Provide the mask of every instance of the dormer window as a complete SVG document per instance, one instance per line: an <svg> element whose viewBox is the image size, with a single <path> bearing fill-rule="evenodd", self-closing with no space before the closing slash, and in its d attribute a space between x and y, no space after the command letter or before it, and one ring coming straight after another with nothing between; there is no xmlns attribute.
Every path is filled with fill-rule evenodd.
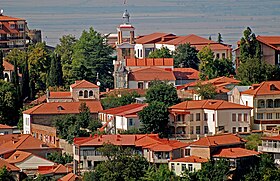
<svg viewBox="0 0 280 181"><path fill-rule="evenodd" d="M59 111L63 110L65 109L61 106L58 106L57 109Z"/></svg>
<svg viewBox="0 0 280 181"><path fill-rule="evenodd" d="M276 85L271 84L270 86L270 90L273 91L277 90L278 89L274 86Z"/></svg>

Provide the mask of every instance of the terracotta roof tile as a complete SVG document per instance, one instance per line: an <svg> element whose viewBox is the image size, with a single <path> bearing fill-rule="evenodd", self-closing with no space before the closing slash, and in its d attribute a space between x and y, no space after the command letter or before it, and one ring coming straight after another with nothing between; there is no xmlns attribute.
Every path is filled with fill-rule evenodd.
<svg viewBox="0 0 280 181"><path fill-rule="evenodd" d="M79 113L79 109L81 102L50 102L48 103L44 103L27 110L22 113L26 114L77 114ZM96 113L103 110L102 106L100 101L85 101L86 104L89 108L91 113Z"/></svg>
<svg viewBox="0 0 280 181"><path fill-rule="evenodd" d="M108 114L124 116L127 115L131 115L131 114L140 112L143 108L147 106L147 104L143 104L133 103L135 104L130 104L114 108L107 109L102 111L100 111L100 113L104 113Z"/></svg>
<svg viewBox="0 0 280 181"><path fill-rule="evenodd" d="M173 72L177 80L180 79L178 80L183 79L193 79L198 80L199 78L199 71L196 70L192 68L174 68Z"/></svg>
<svg viewBox="0 0 280 181"><path fill-rule="evenodd" d="M276 135L278 136L264 137L263 136L262 140L267 140L280 141L280 135Z"/></svg>
<svg viewBox="0 0 280 181"><path fill-rule="evenodd" d="M0 17L0 21L26 21L24 19L13 17L2 15Z"/></svg>
<svg viewBox="0 0 280 181"><path fill-rule="evenodd" d="M190 144L190 146L204 146L209 147L213 146L228 145L239 144L243 144L247 141L235 135L231 134L223 134L221 135L217 135L204 137Z"/></svg>
<svg viewBox="0 0 280 181"><path fill-rule="evenodd" d="M8 169L6 170L17 172L21 171L19 170L21 169L9 163L1 158L0 159L0 168L3 168L4 166Z"/></svg>
<svg viewBox="0 0 280 181"><path fill-rule="evenodd" d="M252 87L251 88L247 90L242 92L241 94L258 95L276 95L280 94L280 81L265 81L258 85L252 85Z"/></svg>
<svg viewBox="0 0 280 181"><path fill-rule="evenodd" d="M12 127L7 125L1 124L0 125L0 129L12 129Z"/></svg>
<svg viewBox="0 0 280 181"><path fill-rule="evenodd" d="M56 175L54 174L66 174L70 172L72 172L72 168L67 167L61 164L57 165L51 166L39 166L38 169L38 173L42 175L52 174Z"/></svg>
<svg viewBox="0 0 280 181"><path fill-rule="evenodd" d="M184 110L202 109L218 110L231 109L252 109L251 107L238 104L222 100L192 100L190 101L185 101L170 107L169 109L172 110L179 110L186 111Z"/></svg>
<svg viewBox="0 0 280 181"><path fill-rule="evenodd" d="M12 164L21 162L25 160L32 155L32 153L21 151L17 151L11 155L7 160L6 158L6 161Z"/></svg>
<svg viewBox="0 0 280 181"><path fill-rule="evenodd" d="M180 158L172 160L169 161L172 162L178 162L193 163L203 163L208 162L208 159L203 158L196 156L187 156L189 157Z"/></svg>
<svg viewBox="0 0 280 181"><path fill-rule="evenodd" d="M148 35L141 36L137 38L135 39L137 40L135 40L137 44L148 44L160 42L162 39L163 38L167 36L176 36L174 35L169 33L165 33L155 32L157 33L153 33Z"/></svg>
<svg viewBox="0 0 280 181"><path fill-rule="evenodd" d="M71 92L50 92L50 94L49 98L72 98Z"/></svg>
<svg viewBox="0 0 280 181"><path fill-rule="evenodd" d="M70 173L68 174L63 177L57 180L60 181L74 181L79 180L79 177L73 173Z"/></svg>
<svg viewBox="0 0 280 181"><path fill-rule="evenodd" d="M143 67L145 68L133 69L129 74L129 81L146 81L159 80L163 80L172 81L176 80L176 79L172 71L163 69L162 68L154 67Z"/></svg>
<svg viewBox="0 0 280 181"><path fill-rule="evenodd" d="M14 68L13 64L10 63L4 60L3 62L4 70L7 71L13 71L14 69ZM1 17L1 16L0 15L0 17Z"/></svg>
<svg viewBox="0 0 280 181"><path fill-rule="evenodd" d="M75 83L69 86L72 88L100 88L98 86L88 81L84 80L79 80L81 81L75 81Z"/></svg>
<svg viewBox="0 0 280 181"><path fill-rule="evenodd" d="M238 158L251 156L255 156L260 154L261 153L252 150L248 150L243 148L235 147L237 148L225 148L221 149L216 153L212 155L213 157L228 158Z"/></svg>
<svg viewBox="0 0 280 181"><path fill-rule="evenodd" d="M128 67L132 67L137 66L137 67L154 66L166 66L170 67L174 65L174 59L172 58L146 58L142 59L134 58L130 58L125 60L126 62L125 66L126 65Z"/></svg>

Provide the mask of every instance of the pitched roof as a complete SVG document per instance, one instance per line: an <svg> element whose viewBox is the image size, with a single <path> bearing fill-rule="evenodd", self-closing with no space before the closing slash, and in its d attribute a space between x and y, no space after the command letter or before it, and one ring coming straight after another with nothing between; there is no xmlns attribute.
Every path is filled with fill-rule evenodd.
<svg viewBox="0 0 280 181"><path fill-rule="evenodd" d="M177 158L179 159L170 160L170 162L178 162L193 163L203 163L208 162L208 159L203 158L196 156L187 156L189 157Z"/></svg>
<svg viewBox="0 0 280 181"><path fill-rule="evenodd" d="M221 149L217 152L212 155L213 157L230 158L238 158L251 156L255 156L261 153L255 151L242 148L238 147L234 148L223 148Z"/></svg>
<svg viewBox="0 0 280 181"><path fill-rule="evenodd" d="M217 135L204 137L190 144L190 146L199 146L208 147L224 145L242 144L243 144L247 141L233 134L223 134L221 135Z"/></svg>
<svg viewBox="0 0 280 181"><path fill-rule="evenodd" d="M80 81L75 81L75 83L69 86L72 88L100 88L98 86L88 81L84 80L78 80Z"/></svg>
<svg viewBox="0 0 280 181"><path fill-rule="evenodd" d="M55 174L53 175L58 174L66 174L70 172L72 172L72 168L67 167L61 164L57 165L51 166L39 166L38 169L38 173L42 175Z"/></svg>
<svg viewBox="0 0 280 181"><path fill-rule="evenodd" d="M75 181L79 179L79 177L73 173L69 173L63 177L57 180L60 181Z"/></svg>
<svg viewBox="0 0 280 181"><path fill-rule="evenodd" d="M155 33L154 33L147 35L140 36L136 38L135 42L138 44L149 44L153 43L153 44L158 42L162 40L162 38L166 37L167 36L176 36L173 34L167 33L163 33L157 32Z"/></svg>
<svg viewBox="0 0 280 181"><path fill-rule="evenodd" d="M14 129L12 127L7 125L1 124L0 125L0 129Z"/></svg>
<svg viewBox="0 0 280 181"><path fill-rule="evenodd" d="M156 151L171 151L175 149L182 148L186 147L190 145L189 143L185 143L175 140L167 140L161 139L163 140L158 140L160 141L152 144L149 144L145 146L142 147L144 148L148 148L149 150Z"/></svg>
<svg viewBox="0 0 280 181"><path fill-rule="evenodd" d="M135 104L130 104L114 108L107 109L99 112L102 113L103 113L115 115L124 116L138 113L139 112L145 107L147 106L147 104L143 104L133 103Z"/></svg>
<svg viewBox="0 0 280 181"><path fill-rule="evenodd" d="M3 62L4 70L7 71L13 71L14 69L14 68L13 64L10 63L4 60ZM1 16L0 15L0 17L1 17Z"/></svg>
<svg viewBox="0 0 280 181"><path fill-rule="evenodd" d="M174 68L173 72L175 77L176 77L177 81L178 80L184 79L182 80L189 79L194 79L198 80L199 78L199 71L196 70L192 68Z"/></svg>
<svg viewBox="0 0 280 181"><path fill-rule="evenodd" d="M81 102L48 102L50 103L45 103L38 105L23 112L25 114L51 114L55 115L64 114L77 114L80 112L79 109ZM96 113L103 110L102 106L100 101L85 101L86 105L88 106L91 113Z"/></svg>
<svg viewBox="0 0 280 181"><path fill-rule="evenodd" d="M144 81L161 80L166 80L170 81L172 80L176 80L176 79L172 71L163 69L162 68L154 67L145 67L143 68L133 69L129 74L129 81Z"/></svg>
<svg viewBox="0 0 280 181"><path fill-rule="evenodd" d="M280 50L280 36L260 36L260 35L256 37L259 42L260 40L260 42L265 44L266 45L276 50Z"/></svg>
<svg viewBox="0 0 280 181"><path fill-rule="evenodd" d="M5 135L0 135L0 145L9 141L18 136L14 134L7 134Z"/></svg>
<svg viewBox="0 0 280 181"><path fill-rule="evenodd" d="M0 168L3 168L4 166L8 169L7 170L11 171L15 171L16 172L20 171L20 167L19 169L18 167L11 164L1 158L0 159Z"/></svg>
<svg viewBox="0 0 280 181"><path fill-rule="evenodd" d="M137 66L137 67L154 66L166 66L170 67L174 65L174 59L172 58L145 58L141 59L135 58L129 58L125 59L125 65L128 67L133 67Z"/></svg>
<svg viewBox="0 0 280 181"><path fill-rule="evenodd" d="M32 153L21 151L17 151L11 155L7 160L6 158L6 161L12 164L21 162L25 160L32 155Z"/></svg>
<svg viewBox="0 0 280 181"><path fill-rule="evenodd" d="M249 89L245 91L242 92L242 94L257 95L276 95L280 94L280 81L265 81L258 85L252 85L251 89Z"/></svg>
<svg viewBox="0 0 280 181"><path fill-rule="evenodd" d="M276 141L280 141L280 135L276 135L278 136L264 137L263 136L262 140L269 140Z"/></svg>
<svg viewBox="0 0 280 181"><path fill-rule="evenodd" d="M185 101L175 105L174 105L168 108L171 110L185 110L202 109L218 110L233 109L252 109L251 107L238 104L222 100L214 100L208 99L210 100L197 100Z"/></svg>
<svg viewBox="0 0 280 181"><path fill-rule="evenodd" d="M2 15L0 15L0 21L26 21L23 19L14 17Z"/></svg>
<svg viewBox="0 0 280 181"><path fill-rule="evenodd" d="M72 99L72 97L71 92L50 92L50 94L49 98L58 98L56 99L63 98L61 99L70 98Z"/></svg>
<svg viewBox="0 0 280 181"><path fill-rule="evenodd" d="M17 150L21 150L40 149L56 149L55 147L48 145L42 141L29 135L15 135L11 140L6 142L1 145L0 146L0 154L8 153Z"/></svg>

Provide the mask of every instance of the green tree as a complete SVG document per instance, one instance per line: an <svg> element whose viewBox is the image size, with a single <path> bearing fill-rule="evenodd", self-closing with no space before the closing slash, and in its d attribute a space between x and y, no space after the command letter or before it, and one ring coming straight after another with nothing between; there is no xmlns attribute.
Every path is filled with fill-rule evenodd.
<svg viewBox="0 0 280 181"><path fill-rule="evenodd" d="M55 53L59 55L61 58L62 71L63 79L66 85L70 85L72 83L71 74L72 66L72 62L74 50L75 42L76 44L77 40L74 35L64 35L59 39L60 41L60 43L56 46L55 51Z"/></svg>
<svg viewBox="0 0 280 181"><path fill-rule="evenodd" d="M172 54L168 48L166 47L162 47L162 48L154 50L155 51L150 52L149 56L147 57L150 58L172 58Z"/></svg>
<svg viewBox="0 0 280 181"><path fill-rule="evenodd" d="M4 80L4 76L3 71L4 71L3 60L3 53L1 49L0 52L0 79Z"/></svg>
<svg viewBox="0 0 280 181"><path fill-rule="evenodd" d="M214 74L215 69L214 68L214 53L210 48L209 46L205 46L202 50L198 52L198 55L197 55L200 61L199 68L200 73L199 75L200 79L204 80L207 79L211 79L215 77Z"/></svg>
<svg viewBox="0 0 280 181"><path fill-rule="evenodd" d="M250 85L254 83L260 83L260 82L268 80L273 79L274 73L277 69L277 67L275 67L272 65L266 64L265 62L258 58L248 58L245 62L241 63L239 67L238 66L238 71L237 75L239 80L241 80L241 83L245 85Z"/></svg>
<svg viewBox="0 0 280 181"><path fill-rule="evenodd" d="M13 177L11 172L7 170L6 166L5 166L1 168L0 171L0 181L15 181L15 179Z"/></svg>
<svg viewBox="0 0 280 181"><path fill-rule="evenodd" d="M79 114L77 118L78 124L83 128L87 128L89 124L89 123L92 119L91 114L90 116L90 111L88 107L85 102L82 102L80 105L79 110Z"/></svg>
<svg viewBox="0 0 280 181"><path fill-rule="evenodd" d="M138 113L140 119L143 124L143 132L150 133L158 133L162 135L162 136L166 136L167 132L166 133L166 129L168 122L168 115L169 117L168 106L163 102L159 102L155 101L150 103L149 104L149 105L143 109L143 110Z"/></svg>
<svg viewBox="0 0 280 181"><path fill-rule="evenodd" d="M261 48L259 43L257 40L255 35L249 27L247 27L245 31L244 29L243 36L240 41L240 57L241 62L245 62L248 58L254 58L261 59Z"/></svg>
<svg viewBox="0 0 280 181"><path fill-rule="evenodd" d="M261 140L261 135L259 134L252 134L248 136L245 138L247 140L246 147L248 149L258 151L258 146L261 145L262 141Z"/></svg>
<svg viewBox="0 0 280 181"><path fill-rule="evenodd" d="M112 47L105 42L105 37L96 31L91 27L88 32L84 30L79 40L75 43L74 48L73 58L72 65L72 76L71 76L73 80L80 80L84 79L93 82L97 82L97 73L99 73L98 79L101 83L100 89L105 91L105 88L113 88L113 78L112 74L113 70L113 60L111 56L113 51Z"/></svg>
<svg viewBox="0 0 280 181"><path fill-rule="evenodd" d="M214 99L217 93L216 91L216 87L213 85L211 83L202 85L203 84L199 83L196 86L196 91L201 98L204 99Z"/></svg>
<svg viewBox="0 0 280 181"><path fill-rule="evenodd" d="M18 67L23 67L25 64L26 53L24 51L14 48L16 49L13 49L10 51L9 52L5 57L4 60L5 60L12 64L15 62L13 61L17 61L18 65L20 66Z"/></svg>
<svg viewBox="0 0 280 181"><path fill-rule="evenodd" d="M174 66L177 67L187 67L193 68L197 70L198 69L199 61L198 57L197 56L198 50L196 50L196 48L191 46L189 43L185 43L187 44L180 44L176 49L173 56L174 58Z"/></svg>
<svg viewBox="0 0 280 181"><path fill-rule="evenodd" d="M97 133L97 129L102 127L102 125L101 121L97 120L92 120L89 122L88 129L93 133Z"/></svg>
<svg viewBox="0 0 280 181"><path fill-rule="evenodd" d="M107 97L103 99L101 99L102 106L106 109L122 106L130 104L135 102L135 98L141 96L135 91L131 92L129 92L123 93L120 97L117 95L110 95Z"/></svg>
<svg viewBox="0 0 280 181"><path fill-rule="evenodd" d="M22 75L21 88L21 94L23 102L26 98L28 99L30 95L29 79L29 74L28 63L28 59L26 56L25 63L25 64L22 71Z"/></svg>
<svg viewBox="0 0 280 181"><path fill-rule="evenodd" d="M55 87L55 86L58 87L63 85L62 74L62 70L60 56L55 54L52 54L51 60L51 64L50 69L48 76L48 86Z"/></svg>
<svg viewBox="0 0 280 181"><path fill-rule="evenodd" d="M221 33L218 33L217 42L219 43L223 43L223 39Z"/></svg>
<svg viewBox="0 0 280 181"><path fill-rule="evenodd" d="M18 115L18 109L17 111L18 106L16 106L17 102L16 97L16 90L13 84L5 81L4 80L0 80L0 123L3 124L15 125L17 123Z"/></svg>
<svg viewBox="0 0 280 181"><path fill-rule="evenodd" d="M233 63L234 62L230 59L223 58L221 59L215 59L213 62L214 73L213 78L224 76L228 77L234 75L235 75L235 71Z"/></svg>
<svg viewBox="0 0 280 181"><path fill-rule="evenodd" d="M148 103L151 103L155 101L164 103L168 107L173 105L179 103L179 100L176 89L175 88L172 84L169 84L166 82L155 80L156 81L152 81L148 90L147 89L146 98Z"/></svg>
<svg viewBox="0 0 280 181"><path fill-rule="evenodd" d="M180 179L173 173L175 172L170 171L167 165L163 165L163 164L158 167L160 168L156 168L152 166L147 170L145 174L142 178L143 181L176 181Z"/></svg>
<svg viewBox="0 0 280 181"><path fill-rule="evenodd" d="M47 157L47 159L56 163L65 165L67 163L71 163L73 160L73 156L71 156L71 155L67 153L63 153L63 154L60 152L54 152L50 154Z"/></svg>

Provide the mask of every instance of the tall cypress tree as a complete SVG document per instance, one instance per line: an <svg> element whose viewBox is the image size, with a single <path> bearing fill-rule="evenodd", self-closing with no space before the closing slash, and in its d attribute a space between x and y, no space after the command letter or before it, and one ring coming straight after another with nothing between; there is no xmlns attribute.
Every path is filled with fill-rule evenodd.
<svg viewBox="0 0 280 181"><path fill-rule="evenodd" d="M3 53L1 49L0 52L0 79L4 79L4 75L3 70L4 72L3 59Z"/></svg>
<svg viewBox="0 0 280 181"><path fill-rule="evenodd" d="M57 86L62 86L63 84L63 75L61 61L61 57L60 55L56 55L57 59L56 57L57 61L56 62L56 67L57 81Z"/></svg>
<svg viewBox="0 0 280 181"><path fill-rule="evenodd" d="M48 86L62 86L62 72L61 59L59 55L58 57L55 53L54 55L53 53L51 61L51 65L48 77Z"/></svg>
<svg viewBox="0 0 280 181"><path fill-rule="evenodd" d="M24 99L29 97L30 95L29 80L29 74L28 63L28 59L26 55L25 59L25 63L22 74L21 90L22 96L22 100L24 100Z"/></svg>

